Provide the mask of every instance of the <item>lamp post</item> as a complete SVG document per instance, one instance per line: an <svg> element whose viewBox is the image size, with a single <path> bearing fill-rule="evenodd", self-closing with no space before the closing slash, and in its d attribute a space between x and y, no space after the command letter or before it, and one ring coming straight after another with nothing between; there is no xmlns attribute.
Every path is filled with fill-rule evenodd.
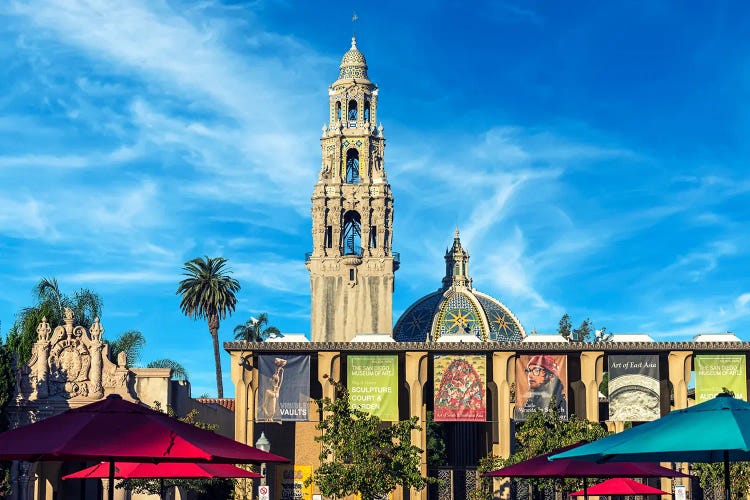
<svg viewBox="0 0 750 500"><path fill-rule="evenodd" d="M264 452L270 452L271 444L262 431L261 434L254 446ZM261 475L260 484L265 487L266 483L266 463L262 461L261 466Z"/></svg>

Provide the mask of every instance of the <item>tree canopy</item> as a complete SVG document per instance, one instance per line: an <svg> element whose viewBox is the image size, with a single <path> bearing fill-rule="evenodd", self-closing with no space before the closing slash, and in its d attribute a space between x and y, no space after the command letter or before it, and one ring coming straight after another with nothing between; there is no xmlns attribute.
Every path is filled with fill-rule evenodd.
<svg viewBox="0 0 750 500"><path fill-rule="evenodd" d="M251 317L243 324L236 326L233 331L235 335L235 340L250 342L262 342L270 337L281 336L281 331L276 327L271 325L267 326L269 321L268 314L264 312L260 314L257 318Z"/></svg>
<svg viewBox="0 0 750 500"><path fill-rule="evenodd" d="M195 320L206 319L213 344L218 397L223 399L223 387L218 336L220 321L224 319L235 310L237 300L235 295L240 289L240 283L229 275L233 273L226 267L227 261L224 257L213 258L207 256L203 258L196 258L185 263L183 269L185 278L180 281L176 293L181 296L180 308L185 315Z"/></svg>
<svg viewBox="0 0 750 500"><path fill-rule="evenodd" d="M324 415L317 427L322 434L314 439L321 443L320 465L312 477L306 480L307 486L314 481L325 497L340 497L360 493L362 500L373 500L387 494L399 485L408 488L423 489L429 480L422 476L420 470L421 449L411 444L411 430L419 430L416 417L391 424L383 422L377 417L351 406L348 391L341 383L328 379L335 387L336 396L333 401L327 398L318 401L319 409Z"/></svg>

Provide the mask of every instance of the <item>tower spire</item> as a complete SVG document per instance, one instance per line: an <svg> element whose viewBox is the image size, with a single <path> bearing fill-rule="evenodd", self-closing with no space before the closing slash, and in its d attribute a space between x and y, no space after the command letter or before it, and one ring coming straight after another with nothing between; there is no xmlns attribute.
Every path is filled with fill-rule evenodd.
<svg viewBox="0 0 750 500"><path fill-rule="evenodd" d="M472 284L472 280L469 274L468 267L469 255L467 251L463 249L460 239L458 226L454 233L454 240L452 246L446 250L445 258L446 266L446 274L442 282L444 291L453 286L462 286L471 288Z"/></svg>
<svg viewBox="0 0 750 500"><path fill-rule="evenodd" d="M357 48L356 37L352 36L351 47L342 57L337 80L329 88L329 123L324 125L321 139L322 163L312 197L313 233L313 248L305 263L310 272L311 294L311 339L316 342L329 341L350 341L360 333L392 333L392 299L395 272L399 266L398 254L392 253L393 221L393 197L385 172L384 156L385 140L382 127L377 127L378 87L368 78L366 56ZM352 18L353 26L357 19L355 13Z"/></svg>

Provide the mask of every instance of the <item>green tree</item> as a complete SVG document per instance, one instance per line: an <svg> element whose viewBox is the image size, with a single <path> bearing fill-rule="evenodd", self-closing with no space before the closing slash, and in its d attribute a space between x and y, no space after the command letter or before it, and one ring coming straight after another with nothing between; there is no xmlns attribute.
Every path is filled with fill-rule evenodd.
<svg viewBox="0 0 750 500"><path fill-rule="evenodd" d="M593 332L593 324L589 318L583 320L580 326L574 329L572 333L572 340L579 342L586 342L590 340Z"/></svg>
<svg viewBox="0 0 750 500"><path fill-rule="evenodd" d="M67 306L72 310L77 323L85 328L89 328L96 317L101 315L102 301L97 294L87 289L80 289L71 295L63 294L56 279L43 277L33 288L34 305L22 309L17 315L13 325L9 331L6 343L11 349L19 354L19 362L24 363L30 359L33 345L37 338L36 328L45 316L52 329L64 324L64 311Z"/></svg>
<svg viewBox="0 0 750 500"><path fill-rule="evenodd" d="M235 340L250 342L262 342L271 336L280 336L281 332L277 327L268 325L268 316L266 312L259 314L258 318L251 317L243 324L236 326L233 331L235 335Z"/></svg>
<svg viewBox="0 0 750 500"><path fill-rule="evenodd" d="M536 409L528 415L527 420L520 425L516 432L516 452L506 459L491 455L480 461L479 472L486 472L524 461L543 454L548 453L562 447L574 444L582 440L591 441L605 437L607 433L600 424L579 418L573 415L566 421L563 417L553 400L547 410ZM492 498L492 478L481 478L477 490L471 496L476 500ZM550 487L554 485L554 480L548 479L530 480L530 484L537 488ZM579 486L576 480L566 480L565 489L571 489Z"/></svg>
<svg viewBox="0 0 750 500"><path fill-rule="evenodd" d="M317 402L319 409L325 416L318 425L321 435L314 438L321 443L320 466L311 478L306 479L306 486L314 481L325 497L341 497L357 493L361 495L362 500L373 500L385 495L399 485L408 488L423 489L429 481L420 474L420 461L422 450L411 444L411 430L419 430L416 417L391 424L382 422L379 418L351 406L348 392L341 383L328 379L334 385L336 397L333 401L325 398Z"/></svg>
<svg viewBox="0 0 750 500"><path fill-rule="evenodd" d="M568 313L565 313L561 318L559 322L558 333L562 336L567 340L570 340L572 332L572 325Z"/></svg>
<svg viewBox="0 0 750 500"><path fill-rule="evenodd" d="M609 340L610 336L606 332L606 327L602 327L598 332L595 332L593 322L588 317L582 322L578 328L573 328L569 314L565 313L560 319L558 329L558 333L566 339L575 342L604 341Z"/></svg>
<svg viewBox="0 0 750 500"><path fill-rule="evenodd" d="M428 466L442 466L447 465L447 450L441 424L434 421L433 412L429 411L426 414L426 423L425 427L426 433L427 463Z"/></svg>
<svg viewBox="0 0 750 500"><path fill-rule="evenodd" d="M119 353L126 352L126 367L130 368L136 365L140 359L142 350L146 342L145 336L139 330L128 330L113 340L109 341L110 349L110 355L111 359L116 360Z"/></svg>
<svg viewBox="0 0 750 500"><path fill-rule="evenodd" d="M724 464L720 462L716 463L691 463L691 474L695 475L699 480L700 486L706 493L706 498L722 498L724 495ZM732 500L739 500L746 499L747 495L750 491L750 463L746 462L734 462L730 464L730 477Z"/></svg>
<svg viewBox="0 0 750 500"><path fill-rule="evenodd" d="M206 319L213 344L218 397L223 399L223 388L218 333L220 322L233 312L236 306L236 294L240 289L240 283L230 276L231 272L226 266L227 261L224 257L211 258L205 255L205 258L196 258L185 263L183 270L186 277L180 282L176 293L181 296L180 308L185 315L195 320Z"/></svg>
<svg viewBox="0 0 750 500"><path fill-rule="evenodd" d="M182 380L186 381L190 378L187 369L183 365L176 361L169 359L165 358L152 361L147 364L147 368L172 368L172 378L176 380Z"/></svg>

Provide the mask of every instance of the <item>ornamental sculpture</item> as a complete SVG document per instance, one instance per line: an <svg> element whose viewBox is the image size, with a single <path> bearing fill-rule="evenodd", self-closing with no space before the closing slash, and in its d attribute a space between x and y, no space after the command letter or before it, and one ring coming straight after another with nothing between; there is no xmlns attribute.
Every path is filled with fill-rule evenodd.
<svg viewBox="0 0 750 500"><path fill-rule="evenodd" d="M109 360L109 345L103 342L104 329L97 317L88 330L82 326L74 326L74 314L71 308L65 308L63 325L56 327L53 331L45 316L37 327L37 341L33 346L30 360L17 368L15 394L9 408L12 423L17 425L24 424L23 420L37 420L35 416L42 417L41 413L54 413L65 408L79 406L104 397L109 394L116 393L130 400L134 400L132 372L126 368L124 359L118 359L117 365Z"/></svg>

